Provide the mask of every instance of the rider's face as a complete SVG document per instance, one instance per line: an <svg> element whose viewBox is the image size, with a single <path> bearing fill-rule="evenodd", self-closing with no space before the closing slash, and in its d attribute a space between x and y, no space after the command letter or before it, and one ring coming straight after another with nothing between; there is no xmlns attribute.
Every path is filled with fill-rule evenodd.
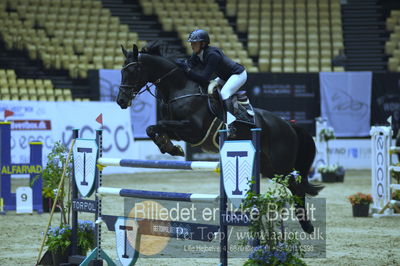
<svg viewBox="0 0 400 266"><path fill-rule="evenodd" d="M191 46L192 50L195 54L199 54L201 52L202 44L201 42L191 42Z"/></svg>

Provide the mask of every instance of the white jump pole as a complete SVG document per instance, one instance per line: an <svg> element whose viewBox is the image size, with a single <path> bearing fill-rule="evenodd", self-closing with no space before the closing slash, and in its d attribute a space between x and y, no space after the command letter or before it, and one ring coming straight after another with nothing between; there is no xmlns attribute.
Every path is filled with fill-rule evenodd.
<svg viewBox="0 0 400 266"><path fill-rule="evenodd" d="M148 168L157 169L155 168L164 169L186 170L205 171L219 171L219 162L192 161L178 161L156 160L144 160L130 159L108 158L99 158L97 163L103 166L117 166L121 167L142 168Z"/></svg>
<svg viewBox="0 0 400 266"><path fill-rule="evenodd" d="M114 196L127 197L147 199L153 199L173 201L188 202L216 203L219 199L219 195L207 194L188 193L170 192L153 191L139 190L118 188L108 187L98 187L97 193L102 196Z"/></svg>
<svg viewBox="0 0 400 266"><path fill-rule="evenodd" d="M319 117L315 119L316 135L315 139L315 143L317 151L316 156L314 160L313 166L314 168L314 174L312 180L314 180L321 181L322 179L321 175L318 171L318 168L327 164L327 152L326 154L327 147L326 149L327 142L322 140L320 136L321 131L328 128L328 124L326 119L321 117Z"/></svg>

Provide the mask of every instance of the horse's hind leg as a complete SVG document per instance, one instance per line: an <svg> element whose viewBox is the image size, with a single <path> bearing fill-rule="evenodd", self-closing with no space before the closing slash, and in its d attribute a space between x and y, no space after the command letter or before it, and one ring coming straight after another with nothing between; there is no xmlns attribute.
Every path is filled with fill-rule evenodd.
<svg viewBox="0 0 400 266"><path fill-rule="evenodd" d="M296 183L293 179L293 182L289 185L289 189L292 191L293 195L300 197L301 201L296 206L296 214L300 224L304 231L308 233L311 233L315 230L311 222L308 218L307 213L305 206L306 199L304 195L317 196L320 190L323 189L323 186L312 184L308 182L308 177L309 171L314 160L316 151L315 144L312 138L304 129L299 127L295 124L292 124L292 126L295 130L299 141L299 146L298 151L296 156L295 169L300 172L301 178L301 183Z"/></svg>
<svg viewBox="0 0 400 266"><path fill-rule="evenodd" d="M171 141L167 133L163 130L161 126L156 125L152 125L147 128L146 131L147 134L159 148L161 153L167 153L173 156L184 156L184 152L181 146L177 145L174 145Z"/></svg>
<svg viewBox="0 0 400 266"><path fill-rule="evenodd" d="M289 185L289 189L292 193L293 195L298 197L299 201L295 203L295 210L296 216L302 228L306 233L310 234L314 232L314 228L310 220L309 219L305 205L306 197L305 199L305 194L303 191L302 185L296 182L294 177L293 176L290 178Z"/></svg>

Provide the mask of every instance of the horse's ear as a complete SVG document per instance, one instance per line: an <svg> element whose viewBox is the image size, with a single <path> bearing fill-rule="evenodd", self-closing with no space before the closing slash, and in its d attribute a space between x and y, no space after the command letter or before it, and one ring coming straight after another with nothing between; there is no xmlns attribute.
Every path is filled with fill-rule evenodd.
<svg viewBox="0 0 400 266"><path fill-rule="evenodd" d="M136 60L138 57L138 48L136 44L134 44L133 47L133 55Z"/></svg>
<svg viewBox="0 0 400 266"><path fill-rule="evenodd" d="M126 49L124 48L122 44L121 45L122 51L125 57L127 57L128 53Z"/></svg>

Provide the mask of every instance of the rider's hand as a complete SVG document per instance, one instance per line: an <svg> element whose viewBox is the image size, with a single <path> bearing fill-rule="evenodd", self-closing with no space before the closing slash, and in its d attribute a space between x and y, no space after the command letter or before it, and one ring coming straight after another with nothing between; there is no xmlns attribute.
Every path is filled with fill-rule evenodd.
<svg viewBox="0 0 400 266"><path fill-rule="evenodd" d="M190 70L191 69L187 61L188 60L177 60L176 63L185 73L188 73Z"/></svg>
<svg viewBox="0 0 400 266"><path fill-rule="evenodd" d="M187 73L191 70L191 66L190 68L189 64L185 64L183 67L184 72Z"/></svg>
<svg viewBox="0 0 400 266"><path fill-rule="evenodd" d="M181 59L176 60L175 62L180 68L184 69L185 65L186 65L186 61Z"/></svg>
<svg viewBox="0 0 400 266"><path fill-rule="evenodd" d="M213 94L213 93L215 89L218 85L218 82L215 80L211 80L208 87L208 94Z"/></svg>

